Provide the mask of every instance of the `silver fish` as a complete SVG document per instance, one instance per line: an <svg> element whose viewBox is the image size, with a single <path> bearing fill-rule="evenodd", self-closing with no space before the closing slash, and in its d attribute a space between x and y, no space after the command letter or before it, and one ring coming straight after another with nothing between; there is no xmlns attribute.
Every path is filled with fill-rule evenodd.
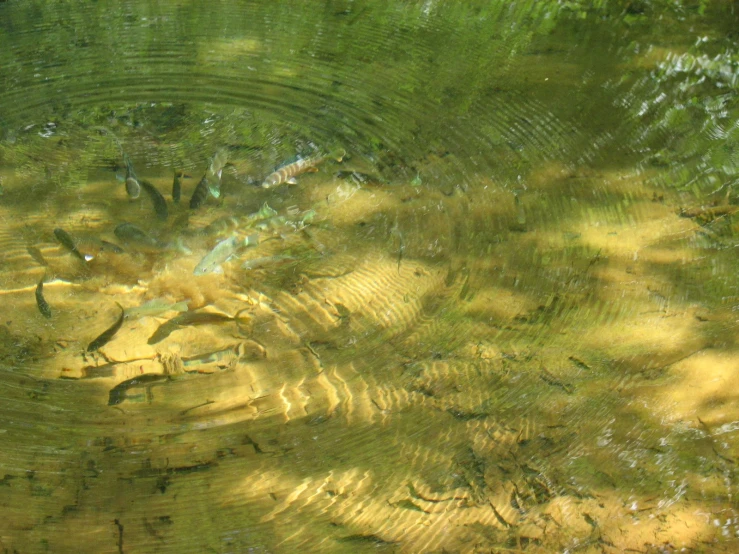
<svg viewBox="0 0 739 554"><path fill-rule="evenodd" d="M188 301L181 301L176 303L172 303L163 298L157 298L148 301L141 305L136 307L125 309L125 315L126 319L130 320L148 316L157 316L168 311L173 311L184 312L188 311Z"/></svg>
<svg viewBox="0 0 739 554"><path fill-rule="evenodd" d="M223 235L230 234L239 229L247 229L252 227L257 223L266 219L276 216L277 212L266 203L257 212L244 216L226 216L220 217L214 220L204 228L196 232L197 235L218 237Z"/></svg>
<svg viewBox="0 0 739 554"><path fill-rule="evenodd" d="M130 158L124 153L123 158L126 168L126 175L125 184L127 193L130 198L135 199L140 196L141 186L136 175Z"/></svg>
<svg viewBox="0 0 739 554"><path fill-rule="evenodd" d="M228 161L228 151L224 148L220 148L214 155L211 161L209 168L209 172L213 175L221 175L222 170L225 166Z"/></svg>
<svg viewBox="0 0 739 554"><path fill-rule="evenodd" d="M197 265L194 270L194 275L204 275L213 272L218 273L222 272L221 264L225 262L237 253L242 247L255 246L258 242L258 235L254 234L242 239L236 235L219 242Z"/></svg>
<svg viewBox="0 0 739 554"><path fill-rule="evenodd" d="M272 208L265 202L260 209L260 210L254 213L247 216L249 221L254 222L264 220L277 215L277 211Z"/></svg>
<svg viewBox="0 0 739 554"><path fill-rule="evenodd" d="M222 171L228 160L228 153L226 149L221 148L212 157L204 178L204 182L207 187L209 193L216 199L220 197L221 193L220 189L221 185Z"/></svg>
<svg viewBox="0 0 739 554"><path fill-rule="evenodd" d="M268 233L272 236L284 236L285 234L299 231L303 229L316 219L318 213L314 210L308 210L302 213L299 213L297 218L293 219L283 216L275 216L258 222L254 226L257 230Z"/></svg>
<svg viewBox="0 0 739 554"><path fill-rule="evenodd" d="M221 183L221 173L220 171L216 174L212 175L208 175L205 182L209 193L216 199L220 197L221 193L220 189Z"/></svg>

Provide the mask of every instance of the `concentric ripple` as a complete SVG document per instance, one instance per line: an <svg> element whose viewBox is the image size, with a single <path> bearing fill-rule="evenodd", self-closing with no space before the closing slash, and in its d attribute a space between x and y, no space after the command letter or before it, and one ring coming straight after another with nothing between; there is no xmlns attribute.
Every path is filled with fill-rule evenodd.
<svg viewBox="0 0 739 554"><path fill-rule="evenodd" d="M736 540L736 393L728 385L736 379L736 124L735 47L721 39L727 7L702 7L706 14L649 2L622 8L550 2L360 1L325 2L115 3L0 2L0 300L0 480L6 524L0 542L7 551L216 552L408 552L694 551L731 552ZM295 184L260 187L274 168L300 160ZM127 177L143 183L144 194L131 199L124 184ZM706 36L695 45L694 28Z"/></svg>

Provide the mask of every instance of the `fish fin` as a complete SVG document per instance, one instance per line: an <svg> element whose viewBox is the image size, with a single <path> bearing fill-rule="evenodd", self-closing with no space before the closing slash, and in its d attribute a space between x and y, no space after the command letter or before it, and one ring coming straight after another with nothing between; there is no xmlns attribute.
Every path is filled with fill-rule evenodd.
<svg viewBox="0 0 739 554"><path fill-rule="evenodd" d="M258 232L248 236L244 239L244 245L247 246L257 246L259 243L259 236Z"/></svg>
<svg viewBox="0 0 739 554"><path fill-rule="evenodd" d="M222 275L224 272L222 266L218 265L212 271L212 273Z"/></svg>
<svg viewBox="0 0 739 554"><path fill-rule="evenodd" d="M311 167L305 170L306 173L314 173L319 171L319 169L318 168L314 166L315 167Z"/></svg>
<svg viewBox="0 0 739 554"><path fill-rule="evenodd" d="M93 255L85 254L84 257L84 261L88 262L94 259L94 257Z"/></svg>
<svg viewBox="0 0 739 554"><path fill-rule="evenodd" d="M286 184L295 185L297 185L297 179L294 177L292 177L287 180L286 179Z"/></svg>

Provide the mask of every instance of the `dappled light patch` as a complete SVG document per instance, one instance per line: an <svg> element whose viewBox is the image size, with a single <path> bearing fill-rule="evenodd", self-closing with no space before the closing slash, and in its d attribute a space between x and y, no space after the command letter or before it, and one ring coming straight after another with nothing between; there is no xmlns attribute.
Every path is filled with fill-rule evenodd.
<svg viewBox="0 0 739 554"><path fill-rule="evenodd" d="M6 85L0 93L0 443L0 482L6 522L0 543L7 551L196 552L733 552L739 538L735 487L739 440L737 331L737 56L728 3L445 2L220 3L216 6L138 2L121 5L0 2L0 59Z"/></svg>

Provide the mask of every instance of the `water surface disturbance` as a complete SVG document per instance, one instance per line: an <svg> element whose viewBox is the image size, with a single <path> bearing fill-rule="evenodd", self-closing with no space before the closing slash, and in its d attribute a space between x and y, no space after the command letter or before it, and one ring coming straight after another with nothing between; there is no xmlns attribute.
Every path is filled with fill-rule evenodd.
<svg viewBox="0 0 739 554"><path fill-rule="evenodd" d="M543 2L374 0L218 2L40 2L0 1L0 246L0 297L0 476L3 523L0 544L7 552L515 553L735 552L739 549L737 341L739 201L739 61L736 2Z"/></svg>

